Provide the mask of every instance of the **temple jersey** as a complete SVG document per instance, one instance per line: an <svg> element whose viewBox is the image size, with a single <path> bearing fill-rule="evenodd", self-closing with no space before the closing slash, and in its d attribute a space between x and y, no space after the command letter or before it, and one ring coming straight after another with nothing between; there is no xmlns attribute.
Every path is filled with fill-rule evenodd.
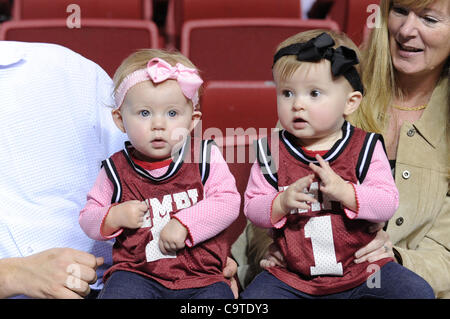
<svg viewBox="0 0 450 319"><path fill-rule="evenodd" d="M303 191L312 195L319 201L311 204L309 210L296 209L287 215L287 223L280 229L274 229L274 240L285 257L287 268L277 267L268 268L269 272L282 281L296 289L312 295L322 295L334 293L353 288L363 283L379 267L368 267L369 263L354 264L354 253L373 239L376 235L367 233L367 228L370 223L364 220L352 220L347 217L339 202L330 201L320 192L320 182L316 176L309 189ZM264 177L272 186L281 191L300 178L314 172L307 165L312 162L318 165L316 159L307 155L299 146L295 145L293 136L284 130L271 136L257 141L257 157ZM333 170L345 180L354 183L362 183L369 167L373 150L377 141L383 139L379 134L367 133L345 122L342 128L343 136L323 157L330 165ZM391 259L383 259L374 263L381 267ZM275 152L270 148L274 145Z"/></svg>
<svg viewBox="0 0 450 319"><path fill-rule="evenodd" d="M173 255L162 255L158 244L160 232L173 216L181 209L189 207L203 199L203 186L208 176L209 170L209 157L212 140L193 143L188 139L171 163L166 173L158 178L151 175L132 160L133 147L127 141L125 149L114 154L108 159L102 163L114 187L112 203L119 203L131 200L145 201L149 208L144 217L144 225L138 229L123 229L122 233L116 237L113 249L113 266L107 270L104 276L105 281L114 271L121 270L134 272L151 278L170 289L180 289L202 287L221 281L225 281L222 271L229 253L230 245L224 237L224 232L193 247L185 247ZM187 161L189 154L191 158Z"/></svg>

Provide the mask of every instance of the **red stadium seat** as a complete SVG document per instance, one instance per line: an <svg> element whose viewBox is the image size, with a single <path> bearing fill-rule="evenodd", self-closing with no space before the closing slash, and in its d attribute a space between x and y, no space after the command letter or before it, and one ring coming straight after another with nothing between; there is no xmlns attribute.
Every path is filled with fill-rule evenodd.
<svg viewBox="0 0 450 319"><path fill-rule="evenodd" d="M276 47L284 40L290 36L302 31L319 28L326 29L339 30L338 25L332 20L314 20L257 18L239 19L214 19L189 21L183 26L182 35L181 52L187 56L198 66L206 80L223 80L256 81L272 80L271 68Z"/></svg>
<svg viewBox="0 0 450 319"><path fill-rule="evenodd" d="M15 0L13 6L13 18L21 20L26 19L63 19L68 17L71 11L67 12L68 5L75 4L80 7L81 18L94 18L117 19L139 19L150 20L152 16L152 0L128 0L126 1L120 0L34 0Z"/></svg>
<svg viewBox="0 0 450 319"><path fill-rule="evenodd" d="M244 229L247 222L243 212L244 196L248 181L252 164L255 160L255 155L253 143L256 139L269 134L277 122L276 91L273 82L243 82L221 81L211 81L206 84L200 99L200 105L202 113L202 126L196 128L197 132L202 128L201 136L205 139L213 138L222 152L223 156L236 180L236 185L241 197L241 209L239 218L226 230L231 242L235 242Z"/></svg>
<svg viewBox="0 0 450 319"><path fill-rule="evenodd" d="M59 44L69 48L100 65L111 77L122 60L137 49L158 47L158 33L156 25L152 21L130 20L121 20L87 19L81 19L81 28L75 28L71 29L67 27L66 20L31 20L11 21L3 23L0 27L0 40L6 40L32 42L42 42Z"/></svg>
<svg viewBox="0 0 450 319"><path fill-rule="evenodd" d="M378 5L380 1L378 0L335 0L328 16L329 19L336 21L339 25L341 30L347 34L355 43L356 45L360 45L363 39L365 27L370 16L374 14L374 10L367 11L370 5Z"/></svg>
<svg viewBox="0 0 450 319"><path fill-rule="evenodd" d="M179 47L179 39L182 27L185 22L193 20L223 18L301 18L301 9L300 0L284 0L280 1L274 0L169 0L166 29L166 32L169 37L169 42L172 42L174 46Z"/></svg>
<svg viewBox="0 0 450 319"><path fill-rule="evenodd" d="M200 98L200 105L202 113L202 128L203 132L216 133L215 136L228 136L242 133L254 135L267 135L276 124L277 120L276 90L273 82L249 82L227 81L211 81L206 84L203 93Z"/></svg>

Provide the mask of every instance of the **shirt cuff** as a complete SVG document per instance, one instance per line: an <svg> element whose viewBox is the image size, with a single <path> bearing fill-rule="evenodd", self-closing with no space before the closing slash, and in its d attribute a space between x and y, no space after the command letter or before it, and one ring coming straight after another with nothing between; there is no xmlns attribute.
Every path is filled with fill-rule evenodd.
<svg viewBox="0 0 450 319"><path fill-rule="evenodd" d="M100 227L100 235L106 240L112 239L118 236L123 232L123 228L120 229L110 235L105 235L102 230L103 230L104 223L109 213L111 208L119 204L117 203L113 203L109 208L107 212L103 218Z"/></svg>
<svg viewBox="0 0 450 319"><path fill-rule="evenodd" d="M360 209L360 205L358 195L356 188L354 184L349 182L349 184L353 187L356 201L357 207L356 211L354 211L344 207L344 211L346 215L349 219L353 219L357 218Z"/></svg>
<svg viewBox="0 0 450 319"><path fill-rule="evenodd" d="M187 229L188 233L188 234L186 238L185 243L187 247L192 247L196 244L189 228L185 223L183 223L181 219L180 219L175 215L171 217L176 220Z"/></svg>
<svg viewBox="0 0 450 319"><path fill-rule="evenodd" d="M273 228L279 229L283 227L286 224L287 220L286 216L282 217L279 221L274 224L272 222L272 211L273 203L278 196L283 192L281 191L276 194L271 203L270 210L270 223L271 223Z"/></svg>

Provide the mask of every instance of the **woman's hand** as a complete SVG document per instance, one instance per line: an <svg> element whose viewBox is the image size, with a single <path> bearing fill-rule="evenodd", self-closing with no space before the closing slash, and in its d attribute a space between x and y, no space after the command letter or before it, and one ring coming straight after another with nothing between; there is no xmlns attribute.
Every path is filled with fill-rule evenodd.
<svg viewBox="0 0 450 319"><path fill-rule="evenodd" d="M393 245L390 240L389 236L382 228L384 227L384 223L380 223L378 224L374 224L368 232L377 232L376 237L368 244L364 247L358 250L355 254L355 263L361 263L366 261L370 262L374 262L381 259L391 257L395 260L393 250Z"/></svg>

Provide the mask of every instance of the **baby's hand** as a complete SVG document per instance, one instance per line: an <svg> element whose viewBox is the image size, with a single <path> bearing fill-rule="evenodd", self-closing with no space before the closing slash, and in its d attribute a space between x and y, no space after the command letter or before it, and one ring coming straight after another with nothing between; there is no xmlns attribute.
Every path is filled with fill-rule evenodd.
<svg viewBox="0 0 450 319"><path fill-rule="evenodd" d="M291 210L296 209L308 209L311 207L307 204L317 202L315 198L308 194L304 193L304 189L309 187L313 180L313 175L309 175L299 179L290 185L289 185L287 189L280 194L276 199L280 198L279 199L279 205L281 209L283 215L289 214Z"/></svg>
<svg viewBox="0 0 450 319"><path fill-rule="evenodd" d="M318 160L320 167L312 163L309 164L310 168L317 174L321 181L320 186L320 191L328 196L332 200L340 202L345 206L352 209L355 209L356 202L355 197L354 188L333 171L328 162L325 161L320 155L316 155L316 159Z"/></svg>
<svg viewBox="0 0 450 319"><path fill-rule="evenodd" d="M185 247L185 241L188 234L188 230L176 219L173 217L161 231L160 234L159 245L160 249L163 254L175 253L176 251Z"/></svg>
<svg viewBox="0 0 450 319"><path fill-rule="evenodd" d="M121 228L125 228L134 229L141 227L143 223L143 218L148 209L147 204L143 202L136 200L130 200L111 207L109 212L105 220L103 230L105 234L110 234L116 231Z"/></svg>

